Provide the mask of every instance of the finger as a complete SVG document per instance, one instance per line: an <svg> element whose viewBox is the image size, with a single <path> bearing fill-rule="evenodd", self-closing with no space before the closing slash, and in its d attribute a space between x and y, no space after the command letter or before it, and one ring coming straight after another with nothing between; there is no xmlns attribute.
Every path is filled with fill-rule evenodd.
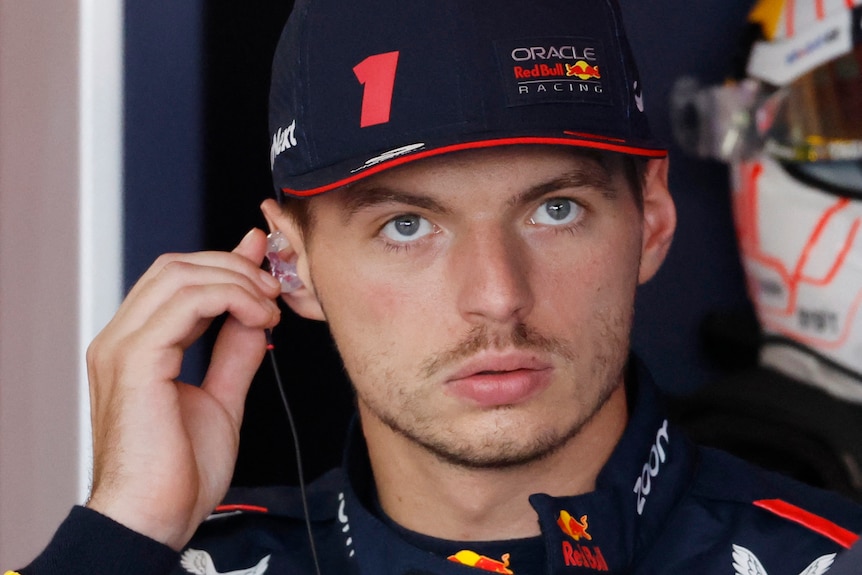
<svg viewBox="0 0 862 575"><path fill-rule="evenodd" d="M279 282L259 267L266 249L266 237L260 229L251 229L232 253L222 252L199 252L188 254L166 254L157 259L131 290L109 326L119 338L135 330L148 318L151 313L177 290L186 285L200 285L208 283L238 283L249 289L252 283L265 297L275 299L281 291Z"/></svg>
<svg viewBox="0 0 862 575"><path fill-rule="evenodd" d="M183 254L165 254L159 257L147 271L139 279L127 295L126 301L134 300L140 291L145 291L150 283L160 276L165 268L176 263L185 263L203 266L231 269L257 281L262 289L268 290L273 284L268 280L266 272L259 269L266 249L266 239L263 232L258 229L252 229L242 240L232 252L206 251ZM237 259L236 255L243 256Z"/></svg>
<svg viewBox="0 0 862 575"><path fill-rule="evenodd" d="M127 298L112 321L112 331L119 338L140 328L156 310L167 303L178 292L195 286L218 285L236 285L259 298L273 300L280 292L280 284L266 272L254 267L243 269L241 264L236 268L224 267L232 264L236 267L236 261L247 259L226 253L220 256L230 256L226 262L222 257L208 258L196 258L194 263L187 261L174 261L163 267L157 276L149 280L146 286L138 291L135 296ZM222 266L202 265L200 260L206 260L210 263L221 263Z"/></svg>
<svg viewBox="0 0 862 575"><path fill-rule="evenodd" d="M281 313L275 302L244 289L236 284L217 284L213 285L187 286L178 291L154 313L148 319L138 335L139 344L152 347L187 346L201 328L202 323L206 324L214 318L224 313L230 314L242 325L260 330L276 325Z"/></svg>
<svg viewBox="0 0 862 575"><path fill-rule="evenodd" d="M148 291L154 282L164 282L166 277L171 278L171 274L179 274L183 278L182 271L209 268L226 270L245 277L251 281L261 290L270 294L278 283L272 281L271 274L261 269L258 264L240 254L230 252L197 252L188 254L167 254L160 256L135 285L127 296L126 301L133 301L143 292Z"/></svg>
<svg viewBox="0 0 862 575"><path fill-rule="evenodd" d="M266 353L266 341L264 332L260 329L243 325L233 317L228 317L217 338L211 358L210 364L201 387L213 396L223 407L232 418L238 429L242 419L245 400L249 387Z"/></svg>
<svg viewBox="0 0 862 575"><path fill-rule="evenodd" d="M126 386L137 387L146 386L154 382L173 382L180 374L184 350L204 332L214 318L226 312L233 315L240 323L260 331L274 326L280 317L280 310L273 301L232 283L215 285L187 286L174 293L172 297L146 318L139 328L121 335L108 328L98 335L88 349L87 357L91 388L113 387L119 371L136 373L135 377L126 380ZM103 397L98 389L91 389L91 398Z"/></svg>

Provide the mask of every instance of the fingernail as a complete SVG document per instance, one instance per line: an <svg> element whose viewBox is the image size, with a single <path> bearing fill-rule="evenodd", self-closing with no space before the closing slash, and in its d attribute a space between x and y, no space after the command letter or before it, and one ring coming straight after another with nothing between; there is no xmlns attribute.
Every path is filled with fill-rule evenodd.
<svg viewBox="0 0 862 575"><path fill-rule="evenodd" d="M255 233L256 229L252 227L252 229L248 231L239 244L243 244L248 241L251 236Z"/></svg>

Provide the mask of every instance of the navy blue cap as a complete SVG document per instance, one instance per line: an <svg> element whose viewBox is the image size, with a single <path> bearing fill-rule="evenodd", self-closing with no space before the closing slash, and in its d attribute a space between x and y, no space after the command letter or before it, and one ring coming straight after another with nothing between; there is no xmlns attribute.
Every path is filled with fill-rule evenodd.
<svg viewBox="0 0 862 575"><path fill-rule="evenodd" d="M667 150L652 137L644 109L641 85L616 0L297 0L280 40L274 58L270 99L271 160L274 186L279 193L303 197L322 193L400 164L458 150L517 144L545 144L583 147L648 157L663 157Z"/></svg>

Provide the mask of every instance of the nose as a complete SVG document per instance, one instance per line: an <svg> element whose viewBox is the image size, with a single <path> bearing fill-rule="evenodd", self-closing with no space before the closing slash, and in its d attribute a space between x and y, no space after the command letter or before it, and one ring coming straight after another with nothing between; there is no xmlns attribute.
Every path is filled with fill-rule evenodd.
<svg viewBox="0 0 862 575"><path fill-rule="evenodd" d="M517 234L489 226L483 226L462 239L453 251L454 278L458 278L456 286L459 310L463 316L473 323L488 322L499 324L516 324L521 322L533 306L533 293L530 281L530 266L527 248Z"/></svg>

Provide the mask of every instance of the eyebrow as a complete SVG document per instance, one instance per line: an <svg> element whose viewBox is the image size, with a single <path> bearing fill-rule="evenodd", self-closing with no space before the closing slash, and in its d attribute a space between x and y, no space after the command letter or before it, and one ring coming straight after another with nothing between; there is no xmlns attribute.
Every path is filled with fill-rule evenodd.
<svg viewBox="0 0 862 575"><path fill-rule="evenodd" d="M414 194L400 190L381 186L364 186L358 182L345 189L344 207L345 221L349 221L355 214L366 208L384 204L402 204L441 214L449 214L451 210L436 200L423 195Z"/></svg>
<svg viewBox="0 0 862 575"><path fill-rule="evenodd" d="M513 206L533 201L544 196L560 190L572 188L589 188L597 190L607 199L612 200L618 197L618 191L613 185L613 181L610 172L602 165L597 162L584 164L573 170L549 181L539 184L512 198L509 203Z"/></svg>

